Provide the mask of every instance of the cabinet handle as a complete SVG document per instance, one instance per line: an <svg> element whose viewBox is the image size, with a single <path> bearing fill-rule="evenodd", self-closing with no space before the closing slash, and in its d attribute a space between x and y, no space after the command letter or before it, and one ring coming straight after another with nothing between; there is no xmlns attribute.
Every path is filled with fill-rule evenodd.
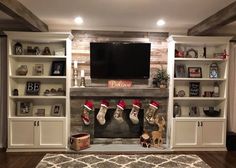
<svg viewBox="0 0 236 168"><path fill-rule="evenodd" d="M39 121L37 121L37 126L39 126Z"/></svg>
<svg viewBox="0 0 236 168"><path fill-rule="evenodd" d="M200 122L198 120L198 128L200 126Z"/></svg>
<svg viewBox="0 0 236 168"><path fill-rule="evenodd" d="M34 126L36 126L36 121L34 121Z"/></svg>
<svg viewBox="0 0 236 168"><path fill-rule="evenodd" d="M203 126L203 122L201 122L201 126Z"/></svg>

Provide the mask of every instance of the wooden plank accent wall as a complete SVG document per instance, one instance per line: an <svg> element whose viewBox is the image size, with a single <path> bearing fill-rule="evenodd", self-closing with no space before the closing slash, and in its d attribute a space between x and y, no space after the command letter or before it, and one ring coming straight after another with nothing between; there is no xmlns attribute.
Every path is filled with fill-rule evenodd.
<svg viewBox="0 0 236 168"><path fill-rule="evenodd" d="M130 41L134 42L136 41L141 42L145 42L149 41L151 44L151 53L150 78L154 74L156 69L159 67L164 66L164 68L167 64L167 42L166 40L168 36L168 33L150 32L136 32L114 31L92 31L76 30L72 30L72 33L74 37L72 44L72 60L78 60L79 64L78 69L79 67L79 73L81 69L85 69L85 75L90 77L90 42L94 42L115 41Z"/></svg>

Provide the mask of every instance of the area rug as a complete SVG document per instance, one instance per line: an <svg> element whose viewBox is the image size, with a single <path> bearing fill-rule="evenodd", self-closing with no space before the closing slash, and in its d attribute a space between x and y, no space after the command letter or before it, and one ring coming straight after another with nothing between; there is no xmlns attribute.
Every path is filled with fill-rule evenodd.
<svg viewBox="0 0 236 168"><path fill-rule="evenodd" d="M201 158L196 155L174 154L154 154L122 155L116 155L110 154L112 155L102 154L46 154L42 160L39 163L36 168L191 168L210 168Z"/></svg>

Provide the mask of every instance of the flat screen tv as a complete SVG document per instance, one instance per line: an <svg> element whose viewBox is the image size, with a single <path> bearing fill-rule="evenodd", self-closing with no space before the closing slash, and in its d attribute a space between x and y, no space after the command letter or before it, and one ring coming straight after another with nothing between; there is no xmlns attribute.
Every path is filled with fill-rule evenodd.
<svg viewBox="0 0 236 168"><path fill-rule="evenodd" d="M145 43L123 42L90 42L90 72L91 78L96 79L148 79L150 71L150 53L151 43Z"/></svg>

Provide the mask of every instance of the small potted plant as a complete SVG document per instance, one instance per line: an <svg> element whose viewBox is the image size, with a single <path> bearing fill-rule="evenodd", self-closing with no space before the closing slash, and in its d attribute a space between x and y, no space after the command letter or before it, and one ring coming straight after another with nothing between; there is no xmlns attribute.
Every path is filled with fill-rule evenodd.
<svg viewBox="0 0 236 168"><path fill-rule="evenodd" d="M160 68L159 69L158 67L157 72L155 76L155 79L157 87L163 88L167 88L168 81L169 79L169 75L167 74L167 70L162 67Z"/></svg>

